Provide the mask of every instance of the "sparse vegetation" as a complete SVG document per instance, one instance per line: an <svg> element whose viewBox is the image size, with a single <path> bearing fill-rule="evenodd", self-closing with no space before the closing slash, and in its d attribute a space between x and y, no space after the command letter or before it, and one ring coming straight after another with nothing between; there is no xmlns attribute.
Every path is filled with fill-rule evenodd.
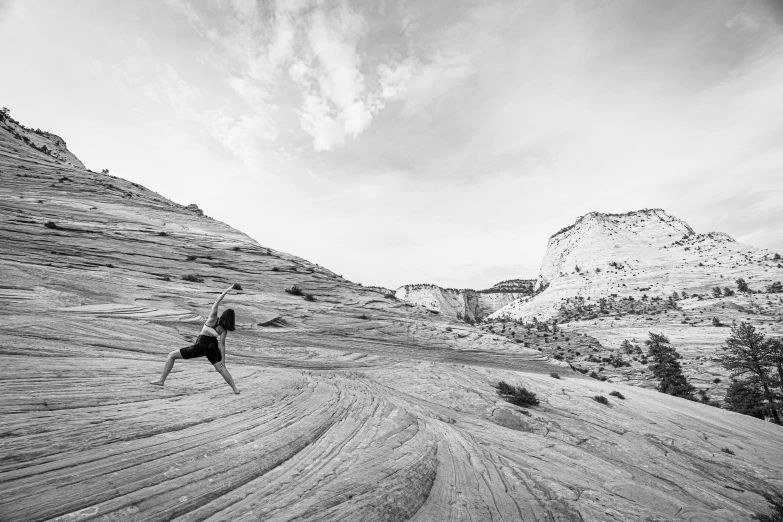
<svg viewBox="0 0 783 522"><path fill-rule="evenodd" d="M156 235L161 236L168 236L168 233L164 231L161 231Z"/></svg>
<svg viewBox="0 0 783 522"><path fill-rule="evenodd" d="M529 391L522 386L516 386L510 385L504 381L500 381L497 386L498 394L504 398L507 401L518 406L535 406L539 404L539 400L537 398L535 393Z"/></svg>
<svg viewBox="0 0 783 522"><path fill-rule="evenodd" d="M593 398L593 400L602 404L607 405L609 404L609 402L607 398L601 395L595 395Z"/></svg>
<svg viewBox="0 0 783 522"><path fill-rule="evenodd" d="M303 291L301 289L298 285L295 285L290 288L285 289L285 292L289 294L297 296L301 296L303 295Z"/></svg>
<svg viewBox="0 0 783 522"><path fill-rule="evenodd" d="M239 283L234 283L233 288L235 290L242 291L243 289L242 285Z"/></svg>
<svg viewBox="0 0 783 522"><path fill-rule="evenodd" d="M747 293L751 292L746 282L743 278L739 278L735 280L735 283L739 292L743 293Z"/></svg>
<svg viewBox="0 0 783 522"><path fill-rule="evenodd" d="M49 221L45 223L44 226L49 229L57 229L58 227L56 223L52 221Z"/></svg>
<svg viewBox="0 0 783 522"><path fill-rule="evenodd" d="M188 261L193 261L197 259L197 256L192 255L188 255L186 259Z"/></svg>
<svg viewBox="0 0 783 522"><path fill-rule="evenodd" d="M728 454L733 455L735 454L734 451L727 447L723 447L722 449L721 447L721 451Z"/></svg>
<svg viewBox="0 0 783 522"><path fill-rule="evenodd" d="M204 279L201 277L197 275L193 274L187 274L182 276L182 280L190 282L199 283L203 283Z"/></svg>
<svg viewBox="0 0 783 522"><path fill-rule="evenodd" d="M554 372L552 372L551 374L550 372L550 377L552 377L556 379L560 379L560 375L558 373Z"/></svg>
<svg viewBox="0 0 783 522"><path fill-rule="evenodd" d="M765 513L757 512L755 515L759 522L783 522L783 494L777 492L773 494L769 493L765 493L764 496L771 507L771 512Z"/></svg>
<svg viewBox="0 0 783 522"><path fill-rule="evenodd" d="M308 293L304 295L304 300L307 301L312 302L316 301L316 298L311 294Z"/></svg>
<svg viewBox="0 0 783 522"><path fill-rule="evenodd" d="M609 393L610 396L613 396L618 398L624 400L625 398L620 392L615 390Z"/></svg>

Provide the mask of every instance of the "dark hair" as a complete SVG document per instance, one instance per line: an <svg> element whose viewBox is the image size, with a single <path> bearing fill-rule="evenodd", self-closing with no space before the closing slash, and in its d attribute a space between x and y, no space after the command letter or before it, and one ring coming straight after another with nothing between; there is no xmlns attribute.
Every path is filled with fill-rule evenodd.
<svg viewBox="0 0 783 522"><path fill-rule="evenodd" d="M228 331L235 331L235 314L233 309L226 309L221 315L218 324Z"/></svg>

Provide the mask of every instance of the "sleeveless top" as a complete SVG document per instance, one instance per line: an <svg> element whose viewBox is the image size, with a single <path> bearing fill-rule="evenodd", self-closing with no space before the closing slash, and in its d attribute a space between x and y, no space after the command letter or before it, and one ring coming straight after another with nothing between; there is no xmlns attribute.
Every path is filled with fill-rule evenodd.
<svg viewBox="0 0 783 522"><path fill-rule="evenodd" d="M206 330L206 335L212 336L216 338L219 338L220 334L218 333L216 329L219 324L219 320L213 327L208 326L206 323L203 325L200 335L204 335Z"/></svg>

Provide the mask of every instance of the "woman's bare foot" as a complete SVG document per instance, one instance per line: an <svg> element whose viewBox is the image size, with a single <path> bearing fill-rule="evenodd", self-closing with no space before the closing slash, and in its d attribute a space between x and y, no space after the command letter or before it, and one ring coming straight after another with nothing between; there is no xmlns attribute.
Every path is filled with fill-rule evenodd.
<svg viewBox="0 0 783 522"><path fill-rule="evenodd" d="M164 385L164 383L160 381L153 381L149 383L151 384L163 387Z"/></svg>
<svg viewBox="0 0 783 522"><path fill-rule="evenodd" d="M240 391L237 389L232 390L234 391L234 393L238 395L239 393L240 395Z"/></svg>

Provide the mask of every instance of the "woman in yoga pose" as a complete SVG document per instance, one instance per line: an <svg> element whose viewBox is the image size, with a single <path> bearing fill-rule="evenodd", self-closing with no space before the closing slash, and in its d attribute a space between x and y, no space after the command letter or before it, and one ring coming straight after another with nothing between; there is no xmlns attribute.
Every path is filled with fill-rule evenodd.
<svg viewBox="0 0 783 522"><path fill-rule="evenodd" d="M199 335L194 345L170 352L167 358L161 378L151 384L162 386L177 359L191 359L206 356L209 361L231 387L236 395L240 393L235 384L232 377L224 365L225 355L225 339L228 331L235 331L235 312L231 309L226 309L218 319L218 309L221 302L229 291L235 288L240 288L235 284L223 292L217 299L212 307L208 318L203 326Z"/></svg>

